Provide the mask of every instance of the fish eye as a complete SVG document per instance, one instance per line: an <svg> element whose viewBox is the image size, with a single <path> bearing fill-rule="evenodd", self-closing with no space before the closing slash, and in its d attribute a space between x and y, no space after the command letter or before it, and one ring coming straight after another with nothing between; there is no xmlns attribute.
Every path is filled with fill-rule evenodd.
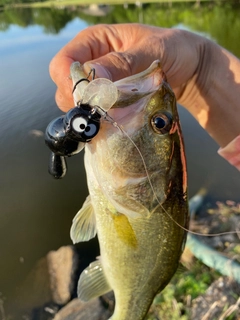
<svg viewBox="0 0 240 320"><path fill-rule="evenodd" d="M98 133L99 127L100 126L95 125L97 124L91 123L90 124L89 123L85 129L85 133L84 131L86 137L91 138L92 138Z"/></svg>
<svg viewBox="0 0 240 320"><path fill-rule="evenodd" d="M88 125L87 120L83 117L77 117L72 120L72 126L73 130L74 130L79 133L84 132L86 129Z"/></svg>
<svg viewBox="0 0 240 320"><path fill-rule="evenodd" d="M169 113L165 112L167 113L159 113L154 115L151 120L151 124L154 131L158 133L164 134L169 132L172 126L172 117Z"/></svg>

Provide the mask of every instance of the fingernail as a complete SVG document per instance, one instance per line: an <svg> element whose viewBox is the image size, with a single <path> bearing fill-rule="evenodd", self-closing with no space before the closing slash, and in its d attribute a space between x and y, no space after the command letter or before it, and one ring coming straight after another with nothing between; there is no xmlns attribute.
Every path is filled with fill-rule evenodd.
<svg viewBox="0 0 240 320"><path fill-rule="evenodd" d="M106 68L99 64L91 63L85 63L84 65L84 69L88 72L90 72L91 69L95 69L95 73L97 78L106 78L110 80L112 80L112 77L110 73Z"/></svg>

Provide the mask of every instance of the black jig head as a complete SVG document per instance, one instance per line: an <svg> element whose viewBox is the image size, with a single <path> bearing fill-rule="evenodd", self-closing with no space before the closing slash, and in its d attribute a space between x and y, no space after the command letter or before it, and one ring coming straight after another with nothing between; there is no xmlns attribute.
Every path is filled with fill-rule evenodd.
<svg viewBox="0 0 240 320"><path fill-rule="evenodd" d="M50 122L45 133L45 142L52 151L50 159L48 171L54 178L59 179L65 176L67 169L67 164L65 158L79 153L84 147L86 142L90 142L92 138L96 136L100 128L100 123L101 115L98 111L98 107L93 107L88 104L79 103L79 105L70 110L64 115L57 118ZM87 77L79 80L74 86L73 92L81 81L89 81Z"/></svg>

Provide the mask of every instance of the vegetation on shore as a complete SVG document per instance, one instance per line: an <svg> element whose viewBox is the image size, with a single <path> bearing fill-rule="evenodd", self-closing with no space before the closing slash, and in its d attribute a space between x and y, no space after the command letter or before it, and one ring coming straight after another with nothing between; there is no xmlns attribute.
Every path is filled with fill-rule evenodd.
<svg viewBox="0 0 240 320"><path fill-rule="evenodd" d="M31 0L0 0L0 6L13 7L52 7L82 5L99 4L103 4L102 0L37 0L39 1ZM108 5L115 4L123 4L128 3L126 4L137 3L166 3L171 5L173 3L182 3L189 2L199 4L202 2L211 2L216 3L225 2L228 0L126 0L108 0L103 3Z"/></svg>

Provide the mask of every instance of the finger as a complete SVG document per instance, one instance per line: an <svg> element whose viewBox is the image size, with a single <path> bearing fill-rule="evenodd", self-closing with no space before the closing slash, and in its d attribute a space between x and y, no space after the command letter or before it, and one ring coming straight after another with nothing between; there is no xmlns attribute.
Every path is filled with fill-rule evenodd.
<svg viewBox="0 0 240 320"><path fill-rule="evenodd" d="M104 38L108 37L105 35L109 30L110 28L106 26L101 26L103 27L98 29L96 25L95 27L90 27L86 29L81 32L72 40L64 47L60 50L52 60L50 64L49 69L50 75L52 79L56 84L58 88L56 95L56 101L61 110L67 110L72 107L72 82L69 76L70 74L70 66L74 61L78 61L82 64L87 61L94 59L109 52L113 48L109 48L108 41Z"/></svg>
<svg viewBox="0 0 240 320"><path fill-rule="evenodd" d="M66 111L73 107L72 87L73 87L71 78L70 77L70 65L75 61L71 58L66 57L64 60L64 63L60 63L61 59L61 58L56 56L51 62L49 68L50 75L57 86L58 87L56 92L55 99L58 106L61 110Z"/></svg>
<svg viewBox="0 0 240 320"><path fill-rule="evenodd" d="M136 62L136 58L130 53L117 53L113 52L98 59L87 62L84 66L84 70L87 75L91 69L95 68L96 77L101 78L106 78L115 81L134 74L135 70L137 66ZM61 81L58 82L58 88L55 97L56 102L58 106L62 111L66 112L74 106L72 91L73 86L72 81L69 77L70 64L74 61L70 58L66 65L62 68L56 68L51 62L51 67L54 66L55 77L59 78L59 80L61 76Z"/></svg>
<svg viewBox="0 0 240 320"><path fill-rule="evenodd" d="M50 63L49 68L49 72L52 79L56 84L58 88L55 96L56 102L60 109L64 111L67 111L74 106L73 101L72 91L73 85L70 75L70 68L71 64L75 61L80 61L80 63L83 63L80 58L81 56L90 57L92 58L89 48L83 47L82 46L80 50L76 50L75 46L73 49L73 43L68 43L70 44L65 47L54 57Z"/></svg>
<svg viewBox="0 0 240 320"><path fill-rule="evenodd" d="M55 95L55 100L58 106L63 112L67 112L67 111L75 106L73 98L72 92L73 91L69 90L70 93L69 98L66 94L62 94L62 93L58 88Z"/></svg>
<svg viewBox="0 0 240 320"><path fill-rule="evenodd" d="M146 48L146 44L144 40L152 32L152 28L143 27L143 26L135 24L121 24L117 25L100 25L87 28L81 32L61 50L59 52L52 60L50 64L50 75L59 88L62 84L62 80L68 76L70 66L73 61L78 61L82 64L87 61L95 60L106 55L110 52L113 53L118 53L127 52L129 48L137 46L141 41L145 43L144 45ZM128 59L127 56L125 60L126 53L118 62L118 54L112 61L111 68L116 61L116 64L123 62L124 69L129 64L134 68L138 61ZM124 74L129 68L127 67Z"/></svg>
<svg viewBox="0 0 240 320"><path fill-rule="evenodd" d="M132 75L134 71L134 66L133 68L134 60L134 56L130 53L128 53L112 52L108 54L99 58L88 62L84 64L84 69L88 72L93 68L95 69L96 75L99 78L107 78L113 81Z"/></svg>
<svg viewBox="0 0 240 320"><path fill-rule="evenodd" d="M113 36L108 35L112 33L111 26L103 25L101 26L97 26L89 27L82 31L73 39L65 46L60 50L52 60L49 67L50 75L55 83L59 86L61 83L63 78L69 75L70 64L74 61L78 61L82 64L87 61L95 59L106 54L112 50L116 50L118 39L112 40ZM116 48L113 48L114 45Z"/></svg>
<svg viewBox="0 0 240 320"><path fill-rule="evenodd" d="M107 78L114 81L133 75L142 71L148 68L154 60L158 59L159 55L154 52L154 49L150 52L147 50L143 51L142 48L143 44L138 42L138 45L134 45L129 49L125 51L121 52L111 52L97 59L88 62L84 64L84 68L88 73L94 67L97 77Z"/></svg>

